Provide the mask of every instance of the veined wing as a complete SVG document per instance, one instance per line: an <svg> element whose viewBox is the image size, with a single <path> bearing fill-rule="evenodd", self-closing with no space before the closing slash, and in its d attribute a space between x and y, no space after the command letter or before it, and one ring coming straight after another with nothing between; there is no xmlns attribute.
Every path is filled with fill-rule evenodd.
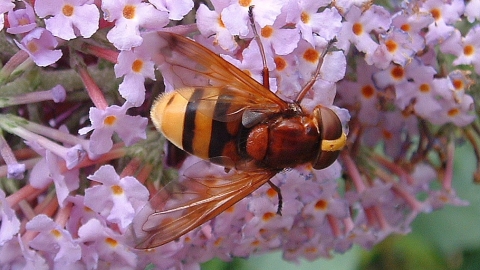
<svg viewBox="0 0 480 270"><path fill-rule="evenodd" d="M204 101L213 101L212 106L221 103L229 105L235 113L225 115L219 114L212 117L219 121L231 121L232 117L237 120L239 116L238 112L242 112L246 109L253 110L260 110L266 114L279 112L288 108L288 104L269 90L242 71L211 51L192 40L176 34L168 32L156 32L158 39L160 37L158 53L154 58L160 69L167 80L172 83L175 89L190 87L197 89L203 89L210 92L198 98ZM195 101L189 97L191 102Z"/></svg>
<svg viewBox="0 0 480 270"><path fill-rule="evenodd" d="M157 193L141 211L134 220L131 230L136 248L142 249L153 248L167 243L174 240L218 215L260 187L277 173L273 171L263 171L259 170L251 172L240 172L232 171L228 175L220 176L213 175L200 178L189 177L181 181L175 181L170 183Z"/></svg>

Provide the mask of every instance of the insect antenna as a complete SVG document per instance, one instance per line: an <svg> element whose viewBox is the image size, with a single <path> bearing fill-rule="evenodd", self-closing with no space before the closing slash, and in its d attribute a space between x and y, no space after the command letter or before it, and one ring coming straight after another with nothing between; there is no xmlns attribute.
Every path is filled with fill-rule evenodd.
<svg viewBox="0 0 480 270"><path fill-rule="evenodd" d="M249 9L248 14L251 26L253 30L254 36L255 39L258 45L262 60L263 64L262 76L263 78L263 86L268 89L270 89L269 84L269 70L268 70L266 57L263 45L257 31L254 20L253 11L254 5L250 6L249 5Z"/></svg>
<svg viewBox="0 0 480 270"><path fill-rule="evenodd" d="M310 79L303 87L295 99L295 103L299 104L303 99L307 93L311 88L317 80L320 73L321 67L322 67L324 58L329 51L333 43L337 41L335 37L333 39L329 41L326 47L323 51L319 58L316 69L313 75Z"/></svg>

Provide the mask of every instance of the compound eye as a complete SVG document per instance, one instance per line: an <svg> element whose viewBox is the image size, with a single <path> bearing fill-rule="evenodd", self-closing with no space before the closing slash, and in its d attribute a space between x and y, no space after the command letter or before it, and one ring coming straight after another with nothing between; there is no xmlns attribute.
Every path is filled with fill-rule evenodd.
<svg viewBox="0 0 480 270"><path fill-rule="evenodd" d="M346 144L346 135L343 131L342 124L339 118L334 111L328 108L321 106L314 109L314 114L318 122L319 127L321 136L320 148L316 160L312 164L314 169L321 169L325 168L329 166L338 158L340 151Z"/></svg>

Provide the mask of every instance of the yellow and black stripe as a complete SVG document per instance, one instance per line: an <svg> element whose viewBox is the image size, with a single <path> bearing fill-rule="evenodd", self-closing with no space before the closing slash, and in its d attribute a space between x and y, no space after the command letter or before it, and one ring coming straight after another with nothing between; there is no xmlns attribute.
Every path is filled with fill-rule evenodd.
<svg viewBox="0 0 480 270"><path fill-rule="evenodd" d="M162 95L157 99L152 107L151 114L151 119L158 130L163 133L165 137L175 145L189 153L207 160L217 157L228 157L231 161L236 162L240 159L237 142L241 126L241 119L227 122L214 120L214 115L227 115L231 109L229 101L235 98L232 96L219 94L220 90L216 88L184 88ZM216 163L223 165L220 158Z"/></svg>

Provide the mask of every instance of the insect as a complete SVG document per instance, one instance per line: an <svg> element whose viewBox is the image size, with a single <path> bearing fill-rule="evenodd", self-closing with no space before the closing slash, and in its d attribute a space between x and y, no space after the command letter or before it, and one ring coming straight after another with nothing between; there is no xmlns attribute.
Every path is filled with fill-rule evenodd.
<svg viewBox="0 0 480 270"><path fill-rule="evenodd" d="M161 58L158 62L165 65L162 73L172 76L174 84L182 86L176 90L160 96L151 108L151 117L157 129L170 141L178 147L193 155L226 168L226 172L222 179L217 176L191 177L169 184L151 199L150 203L134 221L134 235L136 247L142 249L160 246L177 238L213 218L264 184L269 183L279 196L279 213L281 210L281 192L270 180L275 175L286 168L292 168L302 164L311 164L314 169L323 169L333 163L346 143L346 137L338 116L330 109L320 105L315 108L312 113L305 112L299 104L319 75L321 62L318 66L311 79L303 88L294 102L286 102L268 89L268 70L264 72L264 81L263 85L252 78L208 49L189 39L176 34L165 32L157 32L162 43L159 53Z"/></svg>

